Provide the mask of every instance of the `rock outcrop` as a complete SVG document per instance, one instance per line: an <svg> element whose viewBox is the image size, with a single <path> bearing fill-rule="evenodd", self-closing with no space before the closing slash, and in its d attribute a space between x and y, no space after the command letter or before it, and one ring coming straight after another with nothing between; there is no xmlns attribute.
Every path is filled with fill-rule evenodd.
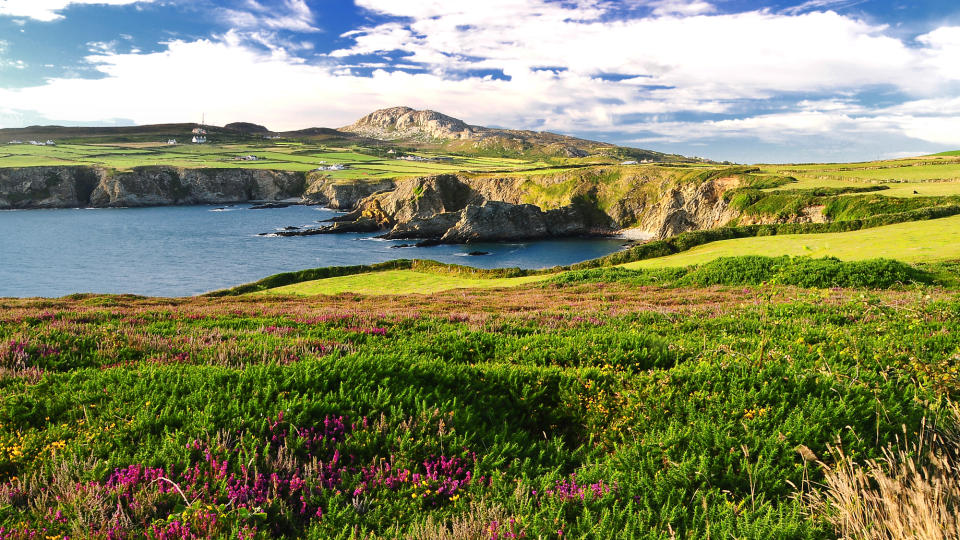
<svg viewBox="0 0 960 540"><path fill-rule="evenodd" d="M315 204L342 210L354 210L361 200L375 193L394 190L396 186L392 180L382 180L375 182L362 182L338 180L331 179L328 175L316 172L309 172L306 178L306 189L303 195L304 202L308 204Z"/></svg>
<svg viewBox="0 0 960 540"><path fill-rule="evenodd" d="M655 203L639 215L639 228L652 233L654 238L661 239L688 231L713 228L725 225L740 214L731 208L723 197L724 192L739 186L739 178L730 177L710 180L700 184L691 184L670 189Z"/></svg>
<svg viewBox="0 0 960 540"><path fill-rule="evenodd" d="M373 219L387 232L383 237L391 239L427 239L445 243L460 243L593 235L609 233L616 229L616 224L605 214L584 208L582 204L576 203L545 211L536 205L523 203L522 178L487 178L479 179L447 174L411 179L398 183L396 190L374 194L363 200L354 212L338 217L336 221L345 222Z"/></svg>

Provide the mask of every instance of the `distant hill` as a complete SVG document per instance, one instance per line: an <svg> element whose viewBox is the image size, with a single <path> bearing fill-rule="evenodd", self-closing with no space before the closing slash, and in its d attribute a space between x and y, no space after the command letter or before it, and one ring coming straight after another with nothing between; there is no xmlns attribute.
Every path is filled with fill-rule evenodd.
<svg viewBox="0 0 960 540"><path fill-rule="evenodd" d="M231 130L246 134L265 134L271 132L264 126L247 122L235 122L224 125L224 129Z"/></svg>
<svg viewBox="0 0 960 540"><path fill-rule="evenodd" d="M459 119L431 110L418 110L402 106L377 110L347 126L341 127L339 131L373 139L401 144L432 147L452 152L481 154L578 158L592 155L603 154L616 158L657 161L688 161L688 158L646 150L621 147L611 144L547 132L501 129L470 125Z"/></svg>
<svg viewBox="0 0 960 540"><path fill-rule="evenodd" d="M212 142L234 142L271 135L292 139L308 139L326 144L387 145L406 150L433 151L469 155L533 158L582 158L594 156L615 160L694 162L703 160L648 150L626 147L547 132L502 129L471 125L459 119L431 110L418 110L408 107L393 107L375 111L340 129L317 127L276 133L261 125L248 122L232 122L222 127L204 125ZM173 123L137 126L97 127L36 126L0 129L0 144L13 140L54 140L86 143L145 142L173 139L188 140L193 129L201 126L195 123Z"/></svg>

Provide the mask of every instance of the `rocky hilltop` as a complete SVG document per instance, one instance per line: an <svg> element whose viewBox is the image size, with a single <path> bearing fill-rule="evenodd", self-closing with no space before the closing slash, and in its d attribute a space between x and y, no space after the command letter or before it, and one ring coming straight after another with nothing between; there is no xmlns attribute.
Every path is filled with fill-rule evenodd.
<svg viewBox="0 0 960 540"><path fill-rule="evenodd" d="M468 139L477 137L485 128L470 126L461 120L430 110L415 110L409 107L399 106L375 111L363 117L352 124L338 129L342 131L380 140L391 140L404 139L413 140Z"/></svg>

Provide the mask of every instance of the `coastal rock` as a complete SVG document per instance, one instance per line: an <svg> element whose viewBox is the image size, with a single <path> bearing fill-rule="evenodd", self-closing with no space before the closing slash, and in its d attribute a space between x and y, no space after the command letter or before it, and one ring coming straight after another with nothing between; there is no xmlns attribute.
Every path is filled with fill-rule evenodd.
<svg viewBox="0 0 960 540"><path fill-rule="evenodd" d="M306 181L306 189L303 194L303 202L307 204L315 204L342 210L354 210L361 200L376 193L393 190L396 186L392 180L379 180L375 181L361 180L334 180L327 175L315 171L307 174Z"/></svg>
<svg viewBox="0 0 960 540"><path fill-rule="evenodd" d="M542 211L536 206L527 204L519 205L495 201L488 201L481 206L470 205L462 211L460 220L441 237L441 242L452 243L465 243L469 242L532 239L551 236Z"/></svg>
<svg viewBox="0 0 960 540"><path fill-rule="evenodd" d="M308 236L323 234L350 233L359 233L374 232L380 230L380 226L374 221L368 218L364 218L353 222L338 222L331 225L293 230L286 228L284 230L268 233L260 233L259 236L277 236L281 237Z"/></svg>
<svg viewBox="0 0 960 540"><path fill-rule="evenodd" d="M431 217L423 218L414 218L409 221L397 223L383 238L391 239L432 238L437 238L442 237L445 233L459 222L462 216L462 211L460 212L444 212Z"/></svg>

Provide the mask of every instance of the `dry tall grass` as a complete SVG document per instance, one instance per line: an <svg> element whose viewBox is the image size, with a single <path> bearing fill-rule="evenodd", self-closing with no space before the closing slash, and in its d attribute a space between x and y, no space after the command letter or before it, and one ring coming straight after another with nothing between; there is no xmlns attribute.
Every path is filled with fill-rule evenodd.
<svg viewBox="0 0 960 540"><path fill-rule="evenodd" d="M824 470L825 478L822 484L804 495L816 515L826 518L841 538L871 540L904 539L933 540L960 539L960 409L956 404L950 404L945 421L934 427L923 422L920 432L911 438L904 427L904 438L885 448L881 458L858 463L844 453L842 446L830 447L834 465L827 465L819 461L807 447L798 449L805 461L816 461Z"/></svg>

